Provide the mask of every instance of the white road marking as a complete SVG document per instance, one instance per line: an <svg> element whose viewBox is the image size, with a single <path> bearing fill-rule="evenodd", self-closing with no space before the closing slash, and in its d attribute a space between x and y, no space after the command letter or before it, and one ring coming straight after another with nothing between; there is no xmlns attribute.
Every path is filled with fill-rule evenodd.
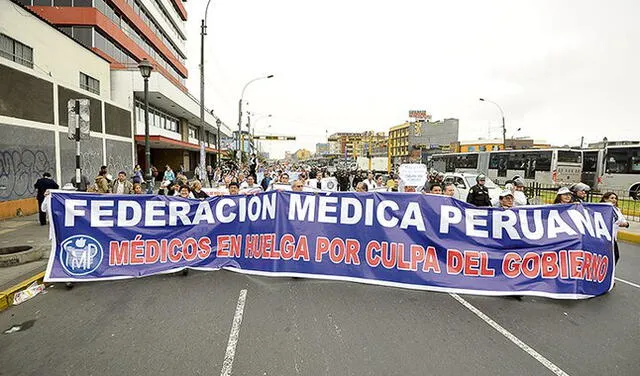
<svg viewBox="0 0 640 376"><path fill-rule="evenodd" d="M232 367L235 355L236 347L238 340L240 327L242 320L245 303L246 302L247 290L243 288L240 293L236 308L235 314L233 320L229 339L221 372L221 376L227 376L231 375Z"/></svg>
<svg viewBox="0 0 640 376"><path fill-rule="evenodd" d="M448 294L451 296L485 322L520 348L558 376L569 376L569 375L553 363L537 352L532 348L497 323L466 300L455 293Z"/></svg>
<svg viewBox="0 0 640 376"><path fill-rule="evenodd" d="M637 284L629 281L627 281L623 279L616 277L615 280L619 281L632 286L640 289L640 285Z"/></svg>

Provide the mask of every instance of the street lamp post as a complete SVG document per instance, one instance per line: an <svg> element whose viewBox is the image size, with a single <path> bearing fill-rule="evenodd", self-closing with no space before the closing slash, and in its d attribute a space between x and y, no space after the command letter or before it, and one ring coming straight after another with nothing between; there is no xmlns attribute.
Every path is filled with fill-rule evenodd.
<svg viewBox="0 0 640 376"><path fill-rule="evenodd" d="M221 154L220 147L220 131L221 121L218 117L218 119L216 119L217 130L216 145L217 152L216 159L216 167L220 166L221 159L220 152Z"/></svg>
<svg viewBox="0 0 640 376"><path fill-rule="evenodd" d="M259 121L265 118L271 118L273 114L262 114L255 120L254 121L253 127L249 129L250 133L250 139L253 144L254 149L254 153L257 149L257 143L255 140L255 132L257 125ZM252 115L256 115L255 113L251 113Z"/></svg>
<svg viewBox="0 0 640 376"><path fill-rule="evenodd" d="M497 103L487 99L481 98L479 98L480 101L487 102L494 104L499 110L501 114L502 120L502 127L503 149L506 150L506 133L505 120L504 113L500 105L497 104Z"/></svg>
<svg viewBox="0 0 640 376"><path fill-rule="evenodd" d="M149 128L148 89L148 81L154 66L146 59L144 59L137 65L144 80L144 107L145 137L145 165L147 172L146 178L147 184L147 193L153 193L152 181L151 160L149 133Z"/></svg>
<svg viewBox="0 0 640 376"><path fill-rule="evenodd" d="M237 140L238 160L238 165L242 164L242 155L244 147L242 143L242 104L245 91L250 84L254 82L259 80L272 78L275 76L273 75L266 76L255 78L246 83L243 88L239 102L239 107L238 130Z"/></svg>
<svg viewBox="0 0 640 376"><path fill-rule="evenodd" d="M208 10L211 0L207 1L204 18L201 21L201 35L200 78L200 129L199 133L200 151L200 162L205 161L204 164L206 164L206 152L204 146L205 140L205 136L204 93L205 89L204 78L204 39L206 32L207 25L206 24ZM200 171L201 176L198 177L202 180L204 178L205 171L204 166L201 166Z"/></svg>

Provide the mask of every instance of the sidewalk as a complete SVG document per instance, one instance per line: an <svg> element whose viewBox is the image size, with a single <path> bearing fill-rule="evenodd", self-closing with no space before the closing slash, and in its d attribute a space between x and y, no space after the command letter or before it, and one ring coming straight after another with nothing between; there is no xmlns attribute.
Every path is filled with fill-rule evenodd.
<svg viewBox="0 0 640 376"><path fill-rule="evenodd" d="M12 218L0 221L0 247L11 247L24 245L43 249L43 259L14 266L0 267L0 291L3 291L45 270L50 252L49 226L41 226L38 221L38 214L28 216Z"/></svg>
<svg viewBox="0 0 640 376"><path fill-rule="evenodd" d="M624 229L620 229L618 233L618 240L633 243L640 244L640 222L633 221L629 221L631 227Z"/></svg>

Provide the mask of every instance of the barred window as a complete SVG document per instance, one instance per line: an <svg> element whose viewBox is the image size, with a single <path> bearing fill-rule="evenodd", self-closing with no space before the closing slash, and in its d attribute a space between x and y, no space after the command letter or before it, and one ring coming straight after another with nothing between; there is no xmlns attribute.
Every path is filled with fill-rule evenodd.
<svg viewBox="0 0 640 376"><path fill-rule="evenodd" d="M7 59L28 67L33 69L33 50L32 48L17 41L3 34L0 34L0 56Z"/></svg>
<svg viewBox="0 0 640 376"><path fill-rule="evenodd" d="M100 93L100 84L99 80L96 79L85 74L81 72L80 73L80 87L83 89L99 95Z"/></svg>

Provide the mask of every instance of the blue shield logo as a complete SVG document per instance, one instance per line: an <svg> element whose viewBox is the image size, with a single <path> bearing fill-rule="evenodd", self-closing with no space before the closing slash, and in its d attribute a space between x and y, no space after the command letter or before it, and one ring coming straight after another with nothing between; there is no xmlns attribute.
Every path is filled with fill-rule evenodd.
<svg viewBox="0 0 640 376"><path fill-rule="evenodd" d="M61 245L60 262L67 273L76 276L86 275L94 271L98 268L102 261L104 253L101 244L93 238L85 235L75 235L64 240Z"/></svg>

